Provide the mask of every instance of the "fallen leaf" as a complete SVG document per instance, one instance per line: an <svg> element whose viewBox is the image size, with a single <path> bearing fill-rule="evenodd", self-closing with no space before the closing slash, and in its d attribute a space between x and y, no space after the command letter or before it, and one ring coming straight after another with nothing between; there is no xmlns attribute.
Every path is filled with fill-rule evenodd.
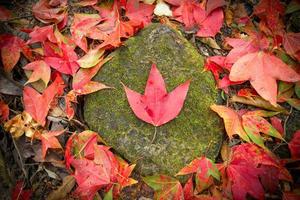
<svg viewBox="0 0 300 200"><path fill-rule="evenodd" d="M0 93L5 94L12 95L21 96L22 94L23 85L21 83L17 82L10 78L8 74L2 73L4 72L0 70Z"/></svg>
<svg viewBox="0 0 300 200"><path fill-rule="evenodd" d="M256 144L263 148L266 148L264 144L264 142L260 134L261 133L263 133L270 136L275 137L279 139L284 140L279 132L265 119L264 119L260 113L263 112L267 115L269 114L265 111L249 111L242 116L242 121L243 127L247 134L250 139Z"/></svg>
<svg viewBox="0 0 300 200"><path fill-rule="evenodd" d="M72 35L72 37L77 46L79 46L83 51L88 52L87 40L86 37L97 40L106 40L107 38L107 33L104 33L106 32L100 30L96 25L97 25L104 20L104 19L99 16L101 15L95 14L83 14L75 13L73 22L70 28L70 31Z"/></svg>
<svg viewBox="0 0 300 200"><path fill-rule="evenodd" d="M268 179L270 177L263 175L269 172L271 168L269 167L275 167L278 171L281 167L279 161L275 160L275 156L272 155L268 152L252 144L242 144L234 147L232 149L231 157L229 162L226 166L226 173L229 181L229 185L233 194L233 199L241 200L246 199L247 194L248 194L257 199L264 199L265 192L259 179L263 176L264 179ZM279 170L277 173L276 182L279 177ZM270 180L264 180L265 182ZM273 179L274 177L270 178Z"/></svg>
<svg viewBox="0 0 300 200"><path fill-rule="evenodd" d="M94 77L104 64L112 58L113 57L108 57L104 58L102 57L100 61L96 66L89 68L80 68L74 76L73 75L72 88L75 90L77 90L81 88L89 82L90 82L93 77Z"/></svg>
<svg viewBox="0 0 300 200"><path fill-rule="evenodd" d="M43 41L49 40L51 42L55 43L56 41L54 34L54 29L53 25L50 25L41 27L36 26L31 30L29 31L29 35L30 39L27 42L27 44L32 44L38 42L45 42Z"/></svg>
<svg viewBox="0 0 300 200"><path fill-rule="evenodd" d="M269 101L272 105L276 105L277 87L276 80L280 80L290 82L296 82L300 80L300 75L298 74L287 65L275 56L261 51L253 53L250 53L241 57L237 62L235 62L231 69L229 77L231 81L245 81L249 79L250 83L260 96Z"/></svg>
<svg viewBox="0 0 300 200"><path fill-rule="evenodd" d="M155 64L153 64L150 72L145 90L145 94L142 95L130 89L124 85L125 92L129 103L131 108L137 117L142 120L155 126L159 126L164 124L175 118L180 112L183 106L189 87L190 81L187 81L179 86L168 94L166 88L163 78L157 68Z"/></svg>
<svg viewBox="0 0 300 200"><path fill-rule="evenodd" d="M296 33L290 32L289 33L285 33L283 36L283 44L284 48L289 55L295 58L299 61L300 59L300 33Z"/></svg>
<svg viewBox="0 0 300 200"><path fill-rule="evenodd" d="M48 0L39 0L34 6L33 4L32 10L33 14L35 17L36 18L42 22L47 24L52 22L57 23L61 22L65 19L67 15L66 8L67 1L59 1L59 5L55 5L55 7L54 7L51 5L50 5Z"/></svg>
<svg viewBox="0 0 300 200"><path fill-rule="evenodd" d="M44 90L43 94L38 93L37 91L30 87L26 86L23 91L23 98L25 110L27 112L41 125L44 126L46 122L46 117L51 106L51 103L54 99L60 92L64 86L63 79L62 81L61 77L57 77L54 81L49 87Z"/></svg>
<svg viewBox="0 0 300 200"><path fill-rule="evenodd" d="M83 7L88 6L92 6L98 3L98 0L81 0L77 3L76 4L76 5L83 6Z"/></svg>
<svg viewBox="0 0 300 200"><path fill-rule="evenodd" d="M281 112L285 114L289 114L289 111L287 110L283 107L278 104L275 105L277 106L272 105L270 102L265 100L259 96L249 98L247 97L233 95L230 99L230 101L235 102L241 103L254 106L268 110L274 111Z"/></svg>
<svg viewBox="0 0 300 200"><path fill-rule="evenodd" d="M136 21L134 22L130 20L128 21L123 21L121 16L120 16L118 3L119 2L115 1L114 2L112 9L100 8L96 9L102 14L105 19L105 21L97 26L100 30L108 35L108 36L104 41L104 42L100 44L99 48L112 48L119 47L122 43L121 39L124 38L128 38L134 35L136 27L134 27L141 24L136 24Z"/></svg>
<svg viewBox="0 0 300 200"><path fill-rule="evenodd" d="M71 192L71 191L75 185L76 182L74 177L70 175L65 177L64 177L62 185L57 188L57 189L53 191L47 196L46 200L59 200L64 199L67 195L67 194Z"/></svg>
<svg viewBox="0 0 300 200"><path fill-rule="evenodd" d="M110 177L104 175L104 171L103 166L94 164L94 161L86 159L74 159L72 162L72 166L74 167L75 171L74 176L78 185L78 186L75 191L76 194L85 199L92 200L94 199L94 197L98 190L110 183Z"/></svg>
<svg viewBox="0 0 300 200"><path fill-rule="evenodd" d="M283 136L284 136L284 128L282 124L282 120L279 118L275 116L274 116L270 118L271 123L274 128Z"/></svg>
<svg viewBox="0 0 300 200"><path fill-rule="evenodd" d="M129 165L126 161L119 157L117 157L118 165L118 169L117 180L121 187L121 189L123 188L137 183L137 181L131 178L130 177L130 176L136 165L135 164Z"/></svg>
<svg viewBox="0 0 300 200"><path fill-rule="evenodd" d="M102 50L96 47L97 48L91 49L84 55L84 56L77 60L77 62L81 68L90 68L94 66L100 62L103 58L104 50Z"/></svg>
<svg viewBox="0 0 300 200"><path fill-rule="evenodd" d="M30 63L23 67L23 69L28 70L33 70L33 71L30 76L26 84L31 83L37 81L41 79L44 83L46 87L47 86L50 79L51 71L50 67L49 67L45 61L41 60L37 60Z"/></svg>
<svg viewBox="0 0 300 200"><path fill-rule="evenodd" d="M172 12L169 5L165 3L165 2L161 0L162 1L158 1L156 5L154 10L154 14L158 16L167 16L171 17L172 16Z"/></svg>
<svg viewBox="0 0 300 200"><path fill-rule="evenodd" d="M288 146L290 150L292 159L299 159L300 157L300 130L296 131L293 135L293 138L292 139L288 144Z"/></svg>
<svg viewBox="0 0 300 200"><path fill-rule="evenodd" d="M12 14L11 15L11 11L2 6L0 6L0 21L5 21L10 19Z"/></svg>
<svg viewBox="0 0 300 200"><path fill-rule="evenodd" d="M197 158L195 159L189 164L180 170L176 175L185 175L193 173L197 173L195 174L196 184L196 189L198 193L200 193L204 190L211 186L213 183L213 178L220 180L220 175L218 170L214 163L209 159L205 157L200 157L202 158Z"/></svg>
<svg viewBox="0 0 300 200"><path fill-rule="evenodd" d="M254 14L262 19L261 20L265 22L270 29L275 32L276 31L279 29L281 30L283 28L279 25L281 25L280 21L281 22L280 16L283 16L284 14L285 9L282 3L278 0L263 0L265 1L261 1L254 7L254 11L253 14Z"/></svg>
<svg viewBox="0 0 300 200"><path fill-rule="evenodd" d="M9 108L7 104L3 101L0 99L0 122L2 122L8 120L9 116Z"/></svg>
<svg viewBox="0 0 300 200"><path fill-rule="evenodd" d="M225 127L227 134L231 140L233 137L233 135L238 135L244 140L248 142L250 142L250 140L243 128L241 118L235 111L230 108L224 106L218 105L211 105L210 108L220 116L224 121Z"/></svg>
<svg viewBox="0 0 300 200"><path fill-rule="evenodd" d="M32 138L34 134L38 131L39 131L39 124L36 123L29 114L24 111L23 113L17 115L8 121L4 124L4 128L7 132L11 133L12 137L17 138L21 137L24 134L24 132L27 137Z"/></svg>
<svg viewBox="0 0 300 200"><path fill-rule="evenodd" d="M4 67L4 71L6 72L10 72L18 62L22 52L25 57L30 58L31 58L31 51L30 49L22 39L16 36L10 35L0 35L0 45L2 62Z"/></svg>
<svg viewBox="0 0 300 200"><path fill-rule="evenodd" d="M155 193L154 195L154 199L166 200L170 199L175 200L183 200L184 198L183 193L183 189L180 183L177 179L168 176L162 175L157 175L153 176L144 177L143 180L143 181L153 189L154 189Z"/></svg>
<svg viewBox="0 0 300 200"><path fill-rule="evenodd" d="M231 69L231 67L238 59L247 54L256 52L260 50L266 50L269 46L269 42L267 38L264 35L256 33L253 33L247 37L242 39L236 38L227 38L225 39L225 43L230 46L233 47L228 54L224 62L226 66L230 66Z"/></svg>
<svg viewBox="0 0 300 200"><path fill-rule="evenodd" d="M48 149L62 149L62 147L59 142L57 138L55 138L65 132L65 130L61 130L59 131L44 131L40 136L40 137L42 144L42 159L45 159L46 155Z"/></svg>
<svg viewBox="0 0 300 200"><path fill-rule="evenodd" d="M72 75L76 73L79 68L79 66L76 61L77 61L78 58L77 55L72 47L65 44L61 44L60 46L62 53L62 55L50 56L45 55L47 56L44 59L45 62L53 68L62 73Z"/></svg>
<svg viewBox="0 0 300 200"><path fill-rule="evenodd" d="M151 23L152 16L154 8L154 6L152 5L142 3L138 0L127 0L126 7L126 15L134 25L136 27L142 28Z"/></svg>
<svg viewBox="0 0 300 200"><path fill-rule="evenodd" d="M30 200L32 196L33 192L31 189L24 189L25 185L26 184L22 181L17 181L17 182L12 190L11 195L11 199L14 200Z"/></svg>

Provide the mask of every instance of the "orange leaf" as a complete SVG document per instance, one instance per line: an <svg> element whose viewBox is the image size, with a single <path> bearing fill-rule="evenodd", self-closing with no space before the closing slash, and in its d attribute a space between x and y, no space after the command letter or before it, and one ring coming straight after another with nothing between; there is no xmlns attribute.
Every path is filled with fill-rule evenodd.
<svg viewBox="0 0 300 200"><path fill-rule="evenodd" d="M40 138L42 143L42 157L44 160L47 152L47 151L49 148L54 149L62 149L62 148L56 136L58 136L65 132L65 130L61 130L59 131L47 131L42 134Z"/></svg>
<svg viewBox="0 0 300 200"><path fill-rule="evenodd" d="M233 135L238 135L244 140L248 142L250 142L250 140L243 128L240 116L233 110L230 108L224 106L218 105L211 105L210 108L218 114L224 121L226 132L230 139L233 138Z"/></svg>
<svg viewBox="0 0 300 200"><path fill-rule="evenodd" d="M50 67L49 66L45 61L41 60L37 60L37 61L32 62L23 67L23 69L28 70L33 70L32 75L31 73L30 77L26 83L31 83L36 81L40 79L45 83L45 85L46 87L50 79L51 71Z"/></svg>

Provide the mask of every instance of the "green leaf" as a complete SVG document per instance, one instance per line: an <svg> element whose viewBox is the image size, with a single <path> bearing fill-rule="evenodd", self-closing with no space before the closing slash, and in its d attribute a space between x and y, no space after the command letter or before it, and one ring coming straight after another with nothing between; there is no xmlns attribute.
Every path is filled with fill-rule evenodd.
<svg viewBox="0 0 300 200"><path fill-rule="evenodd" d="M113 187L111 187L111 188L105 195L103 200L113 200Z"/></svg>

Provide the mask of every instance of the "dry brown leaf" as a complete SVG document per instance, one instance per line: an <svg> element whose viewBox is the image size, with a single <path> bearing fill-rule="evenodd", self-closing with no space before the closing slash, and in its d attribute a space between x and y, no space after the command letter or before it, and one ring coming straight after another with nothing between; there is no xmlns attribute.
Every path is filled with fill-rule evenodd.
<svg viewBox="0 0 300 200"><path fill-rule="evenodd" d="M32 138L34 135L35 134L40 131L39 127L40 127L32 118L28 113L24 111L23 113L17 115L13 118L8 121L4 124L4 129L12 134L12 137L17 138L21 137L25 132L25 134L26 136Z"/></svg>
<svg viewBox="0 0 300 200"><path fill-rule="evenodd" d="M64 199L67 195L73 188L75 185L75 178L73 176L69 175L69 176L64 177L62 185L55 190L51 192L47 198L47 200L59 200Z"/></svg>

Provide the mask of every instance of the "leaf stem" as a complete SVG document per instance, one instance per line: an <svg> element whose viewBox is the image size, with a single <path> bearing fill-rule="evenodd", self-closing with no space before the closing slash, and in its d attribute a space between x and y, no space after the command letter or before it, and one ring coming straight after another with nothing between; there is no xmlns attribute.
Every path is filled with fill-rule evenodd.
<svg viewBox="0 0 300 200"><path fill-rule="evenodd" d="M151 141L151 145L153 143L156 137L157 133L157 127L155 125L155 129L153 137Z"/></svg>

